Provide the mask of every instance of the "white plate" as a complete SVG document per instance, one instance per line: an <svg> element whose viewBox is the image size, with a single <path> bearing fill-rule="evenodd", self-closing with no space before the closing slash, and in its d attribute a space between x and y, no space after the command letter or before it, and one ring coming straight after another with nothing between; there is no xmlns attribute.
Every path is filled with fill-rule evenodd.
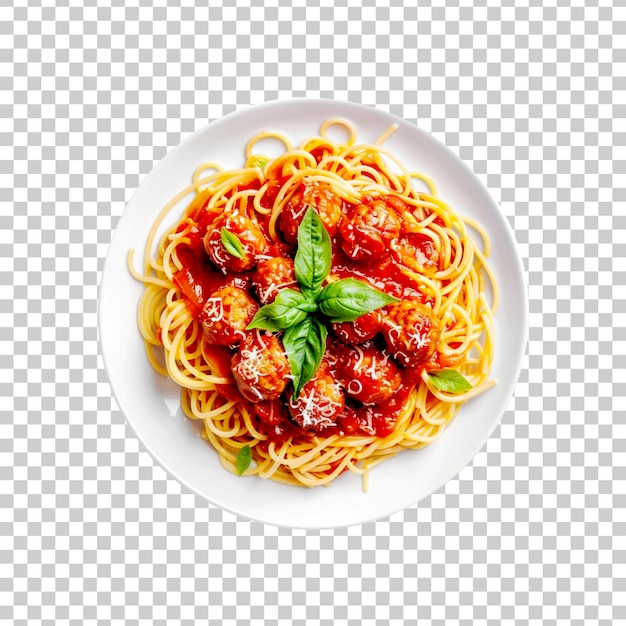
<svg viewBox="0 0 626 626"><path fill-rule="evenodd" d="M99 318L101 347L113 392L131 427L155 459L179 481L214 504L251 519L288 527L325 528L350 525L381 518L411 505L437 490L472 460L498 424L515 389L526 344L528 310L525 279L515 240L507 221L478 178L453 153L428 134L409 123L381 111L351 103L326 100L293 100L272 102L238 111L201 129L169 153L145 179L122 215L106 261L101 282ZM332 116L349 120L357 129L359 142L374 142L394 121L400 127L384 146L412 168L432 177L438 186L440 196L463 214L476 219L488 230L493 246L490 262L501 289L501 306L495 321L495 355L493 373L499 384L463 406L454 422L438 441L421 450L404 452L371 470L368 493L362 491L361 478L348 472L328 487L309 489L286 486L254 477L239 478L223 469L214 450L200 437L198 427L184 416L180 407L180 390L174 383L154 373L147 361L136 320L136 308L143 288L127 272L128 248L136 248L138 269L149 229L161 208L190 182L193 170L204 161L216 161L229 169L243 166L246 141L261 130L279 131L291 138L295 146L303 139L318 133L321 123ZM173 223L183 210L183 204L172 213L165 225Z"/></svg>

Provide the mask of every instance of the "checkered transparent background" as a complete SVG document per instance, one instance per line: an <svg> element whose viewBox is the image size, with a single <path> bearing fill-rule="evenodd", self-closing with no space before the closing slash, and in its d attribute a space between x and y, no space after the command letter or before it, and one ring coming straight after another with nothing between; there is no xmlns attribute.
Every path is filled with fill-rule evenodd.
<svg viewBox="0 0 626 626"><path fill-rule="evenodd" d="M615 624L626 619L626 398L626 138L626 13L623 3L593 0L513 2L420 2L420 8L370 0L258 0L196 8L189 2L82 2L0 1L1 391L0 624L157 624L174 623L375 625L420 622L438 624ZM330 97L373 105L419 124L459 154L485 182L514 228L529 278L530 338L520 383L499 428L467 469L430 498L383 521L335 531L292 531L245 521L206 503L171 480L139 445L113 400L98 349L97 300L100 271L116 224L135 188L166 152L195 130L241 106L294 96Z"/></svg>

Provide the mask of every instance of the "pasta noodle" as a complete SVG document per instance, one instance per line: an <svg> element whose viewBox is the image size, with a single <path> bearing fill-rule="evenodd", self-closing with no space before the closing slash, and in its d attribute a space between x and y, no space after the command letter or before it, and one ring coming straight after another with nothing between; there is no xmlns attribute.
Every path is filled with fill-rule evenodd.
<svg viewBox="0 0 626 626"><path fill-rule="evenodd" d="M404 450L424 447L438 438L455 417L461 405L495 384L490 378L494 344L493 316L498 306L498 288L487 262L490 246L487 234L477 222L461 217L438 196L435 183L423 174L409 170L381 145L397 130L394 124L373 144L358 144L355 129L344 120L328 119L318 134L294 148L288 138L278 133L264 132L252 137L245 148L246 164L240 169L225 171L216 163L199 164L190 183L163 208L148 235L141 273L135 269L133 251L128 252L129 271L145 286L138 308L138 323L152 368L182 386L181 405L188 418L204 422L203 436L217 452L223 467L237 474L238 455L244 446L250 446L252 462L244 474L307 487L329 484L346 470L363 476L365 488L370 468ZM238 394L229 366L234 349L207 342L200 315L211 296L194 303L190 296L197 287L197 278L189 268L189 249L203 250L204 230L211 233L220 216L238 214L260 226L270 246L284 241L282 215L291 207L305 185L329 190L343 208L342 220L356 206L394 199L394 210L411 245L392 244L394 273L388 278L376 273L377 288L393 287L402 300L406 292L423 302L438 329L436 348L419 367L405 364L399 351L390 361L403 381L392 410L387 432L376 432L361 419L361 428L306 430L288 419L275 428L257 414L257 405ZM173 208L184 200L189 202L183 217L161 237L153 255L156 233ZM467 388L450 391L438 384L436 373L453 369L468 383ZM285 151L274 159L255 151L257 143L268 136L284 143ZM340 391L356 398L364 385L356 379ZM328 130L337 125L348 138L340 143L329 139ZM368 404L348 399L352 406L366 410ZM219 320L221 302L216 299L215 317ZM423 184L427 191L419 191L414 182ZM279 402L285 406L289 400L282 394ZM187 290L180 282L188 274ZM387 343L395 337L389 329ZM362 354L360 346L348 346ZM367 262L362 276L367 279ZM354 247L354 258L361 253Z"/></svg>

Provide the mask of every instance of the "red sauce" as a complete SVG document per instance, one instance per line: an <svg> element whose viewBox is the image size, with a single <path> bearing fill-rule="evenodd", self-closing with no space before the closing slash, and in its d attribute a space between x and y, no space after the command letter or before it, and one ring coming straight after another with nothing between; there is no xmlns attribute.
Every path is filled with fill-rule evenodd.
<svg viewBox="0 0 626 626"><path fill-rule="evenodd" d="M260 188L260 183L258 180L254 180L248 183L238 185L236 189L237 192L248 190L257 190L257 192Z"/></svg>
<svg viewBox="0 0 626 626"><path fill-rule="evenodd" d="M251 281L251 273L225 275L214 269L208 262L206 254L202 247L202 254L196 254L195 250L189 246L180 245L177 249L177 253L182 265L182 269L174 274L173 279L186 298L189 307L193 315L197 317L201 312L208 297L216 290L226 285L234 285L247 291L250 287Z"/></svg>
<svg viewBox="0 0 626 626"><path fill-rule="evenodd" d="M199 192L189 206L187 210L188 217L192 220L198 220L198 214L203 210L204 210L209 201L212 192L208 189L204 190ZM179 233L181 229L179 227L178 231Z"/></svg>
<svg viewBox="0 0 626 626"><path fill-rule="evenodd" d="M186 298L189 308L195 316L199 315L210 293L216 289L216 285L219 275L217 271L211 270L207 263L198 258L190 248L182 246L178 246L178 257L182 263L182 269L174 274L173 280Z"/></svg>
<svg viewBox="0 0 626 626"><path fill-rule="evenodd" d="M379 437L385 437L392 433L405 402L411 390L412 386L402 385L390 400L374 406L362 407L357 411L357 415L360 420L360 427L364 431Z"/></svg>
<svg viewBox="0 0 626 626"><path fill-rule="evenodd" d="M333 246L333 257L331 273L340 278L354 277L367 282L378 289L399 298L419 298L423 303L426 297L415 287L415 281L406 275L395 261L388 257L379 261L366 265L352 262L343 252L339 246L334 241Z"/></svg>
<svg viewBox="0 0 626 626"><path fill-rule="evenodd" d="M302 436L305 431L300 428L289 421L285 420L277 424L271 425L260 422L257 427L259 431L267 436L269 441L272 441L279 445L284 443L288 440L297 438Z"/></svg>
<svg viewBox="0 0 626 626"><path fill-rule="evenodd" d="M325 157L329 154L330 154L330 150L327 149L323 146L319 146L310 151L311 155L315 158L316 162L318 163Z"/></svg>
<svg viewBox="0 0 626 626"><path fill-rule="evenodd" d="M263 401L256 403L254 407L257 415L261 420L261 421L270 426L275 426L287 420L287 411L283 402L279 400L263 400Z"/></svg>
<svg viewBox="0 0 626 626"><path fill-rule="evenodd" d="M329 465L328 469L322 472L320 472L328 476L334 473L343 461L342 459L341 461L337 461L333 462ZM340 475L348 471L348 465L355 465L357 461L353 458L341 471L339 474Z"/></svg>
<svg viewBox="0 0 626 626"><path fill-rule="evenodd" d="M271 208L274 204L276 197L283 186L291 177L291 175L287 176L269 178L269 183L267 189L262 197L260 201L261 206L267 209Z"/></svg>

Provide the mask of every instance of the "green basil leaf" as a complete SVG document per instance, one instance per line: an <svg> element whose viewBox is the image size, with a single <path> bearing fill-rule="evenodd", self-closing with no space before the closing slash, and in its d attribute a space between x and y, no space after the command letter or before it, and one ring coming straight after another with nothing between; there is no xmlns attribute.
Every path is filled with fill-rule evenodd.
<svg viewBox="0 0 626 626"><path fill-rule="evenodd" d="M244 250L240 240L233 234L224 227L222 227L221 232L221 242L226 251L232 256L242 260Z"/></svg>
<svg viewBox="0 0 626 626"><path fill-rule="evenodd" d="M327 330L325 326L312 316L308 316L300 323L287 329L282 338L283 345L287 353L293 380L294 393L293 398L297 398L303 386L313 378L321 362L326 346Z"/></svg>
<svg viewBox="0 0 626 626"><path fill-rule="evenodd" d="M306 317L311 307L311 303L305 295L292 289L283 289L278 294L274 302L264 306L258 311L248 326L247 330L258 328L275 332L291 327L303 321Z"/></svg>
<svg viewBox="0 0 626 626"><path fill-rule="evenodd" d="M332 256L330 237L321 219L312 207L308 206L298 230L298 247L294 262L296 278L303 290L309 291L312 297L316 298L320 292L322 284L330 272Z"/></svg>
<svg viewBox="0 0 626 626"><path fill-rule="evenodd" d="M246 444L239 451L237 455L236 462L236 470L238 475L240 476L247 470L250 465L252 456L250 446Z"/></svg>
<svg viewBox="0 0 626 626"><path fill-rule="evenodd" d="M445 370L434 371L429 373L429 377L434 387L441 391L456 394L472 389L472 385L457 371L452 369L447 369Z"/></svg>
<svg viewBox="0 0 626 626"><path fill-rule="evenodd" d="M321 312L330 318L330 322L350 322L367 313L398 301L398 299L383 292L377 290L362 281L351 278L347 278L329 284L323 289L318 298L318 305Z"/></svg>

